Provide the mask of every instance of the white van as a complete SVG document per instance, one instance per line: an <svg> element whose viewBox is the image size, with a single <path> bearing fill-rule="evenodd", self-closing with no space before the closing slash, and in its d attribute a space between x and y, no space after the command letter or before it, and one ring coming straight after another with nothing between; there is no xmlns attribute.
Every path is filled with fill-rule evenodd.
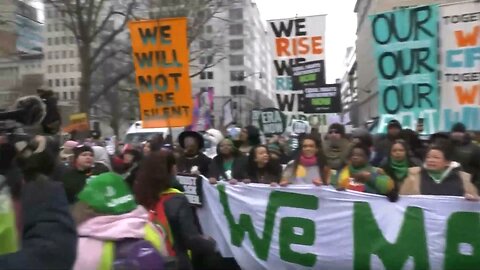
<svg viewBox="0 0 480 270"><path fill-rule="evenodd" d="M146 141L152 138L156 135L162 134L165 139L169 135L170 129L168 128L142 128L142 121L137 121L133 123L127 131L125 136L124 143L129 144L138 144ZM172 136L173 140L176 140L177 136L185 129L182 127L180 128L171 128Z"/></svg>

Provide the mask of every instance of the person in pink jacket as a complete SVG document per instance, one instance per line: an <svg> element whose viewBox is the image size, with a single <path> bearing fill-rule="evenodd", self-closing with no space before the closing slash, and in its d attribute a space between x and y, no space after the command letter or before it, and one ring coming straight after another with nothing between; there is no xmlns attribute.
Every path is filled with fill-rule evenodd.
<svg viewBox="0 0 480 270"><path fill-rule="evenodd" d="M77 225L78 237L77 258L73 269L83 270L88 269L94 270L113 269L119 259L118 250L126 250L124 241L138 240L151 245L151 250L155 250L156 256L166 260L167 254L164 243L164 236L149 220L148 212L144 207L137 205L129 188L120 175L108 172L89 178L85 187L78 195L79 201L72 207L72 213ZM134 269L166 269L163 265L147 266ZM141 249L138 249L137 255L141 253Z"/></svg>

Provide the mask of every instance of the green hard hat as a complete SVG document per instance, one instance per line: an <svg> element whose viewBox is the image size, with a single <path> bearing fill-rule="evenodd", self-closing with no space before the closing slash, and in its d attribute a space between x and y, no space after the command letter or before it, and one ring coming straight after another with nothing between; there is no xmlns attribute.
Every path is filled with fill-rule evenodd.
<svg viewBox="0 0 480 270"><path fill-rule="evenodd" d="M121 176L115 173L109 172L88 178L85 186L82 191L78 195L78 199L85 203L97 212L101 214L108 214L115 215L127 213L133 211L137 206L137 205L130 189L127 184Z"/></svg>

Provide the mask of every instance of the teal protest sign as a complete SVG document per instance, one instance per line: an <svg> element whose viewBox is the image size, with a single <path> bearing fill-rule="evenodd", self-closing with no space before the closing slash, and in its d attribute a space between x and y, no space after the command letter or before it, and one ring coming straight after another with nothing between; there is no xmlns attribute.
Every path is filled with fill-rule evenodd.
<svg viewBox="0 0 480 270"><path fill-rule="evenodd" d="M398 119L405 128L410 128L414 130L418 119L424 118L424 133L429 134L434 133L439 124L438 115L439 102L438 95L437 66L438 30L437 26L439 9L437 5L432 5L394 11L371 16L372 35L378 82L378 111L380 118L378 129L378 133L384 133L388 122L392 119Z"/></svg>

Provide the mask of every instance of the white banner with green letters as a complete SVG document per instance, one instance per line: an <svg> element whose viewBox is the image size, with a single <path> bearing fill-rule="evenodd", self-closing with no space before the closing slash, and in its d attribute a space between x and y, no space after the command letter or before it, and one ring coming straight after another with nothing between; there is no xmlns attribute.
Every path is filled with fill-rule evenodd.
<svg viewBox="0 0 480 270"><path fill-rule="evenodd" d="M205 182L203 186L204 198L204 206L197 211L204 233L213 237L217 242L218 248L224 257L234 257L243 269L326 269L330 270L339 269L400 269L437 270L480 269L480 203L467 201L462 198L452 197L413 196L400 198L398 202L392 203L382 196L345 191L337 191L328 187L298 186L272 188L262 184L236 185L220 184L213 186Z"/></svg>

